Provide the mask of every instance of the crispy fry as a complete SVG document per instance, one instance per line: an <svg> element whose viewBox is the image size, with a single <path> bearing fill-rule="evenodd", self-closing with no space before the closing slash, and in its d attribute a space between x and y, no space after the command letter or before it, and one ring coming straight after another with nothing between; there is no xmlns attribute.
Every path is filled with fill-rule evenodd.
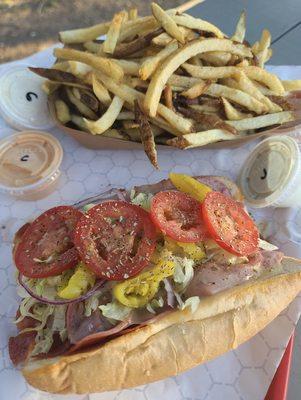
<svg viewBox="0 0 301 400"><path fill-rule="evenodd" d="M186 149L204 146L208 144L226 140L227 141L236 139L244 136L241 132L240 135L234 135L220 129L212 129L210 130L188 134L168 140L167 139L167 144L181 149Z"/></svg>
<svg viewBox="0 0 301 400"><path fill-rule="evenodd" d="M71 117L71 122L79 128L80 130L88 132L86 125L84 121L83 117L80 116L75 114L72 114Z"/></svg>
<svg viewBox="0 0 301 400"><path fill-rule="evenodd" d="M268 56L268 50L271 44L271 36L269 31L265 29L264 29L262 33L261 40L260 38L258 49L256 53L257 58L258 62L258 66L262 68Z"/></svg>
<svg viewBox="0 0 301 400"><path fill-rule="evenodd" d="M113 60L97 56L89 53L71 49L64 49L56 48L54 51L54 55L59 58L65 59L73 61L78 61L91 66L93 68L111 76L118 81L122 79L124 75L122 68Z"/></svg>
<svg viewBox="0 0 301 400"><path fill-rule="evenodd" d="M213 52L208 52L199 55L199 58L205 62L209 63L213 66L227 66L230 61L232 57L230 53L219 51L211 51Z"/></svg>
<svg viewBox="0 0 301 400"><path fill-rule="evenodd" d="M135 116L133 112L131 111L121 111L116 119L119 120L134 120L135 118Z"/></svg>
<svg viewBox="0 0 301 400"><path fill-rule="evenodd" d="M132 120L123 120L122 124L125 129L134 129L139 128L139 124L136 122Z"/></svg>
<svg viewBox="0 0 301 400"><path fill-rule="evenodd" d="M169 14L165 12L160 6L155 3L151 3L152 12L154 16L158 22L170 36L174 38L178 41L183 44L185 43L185 37L182 31L181 31L176 23Z"/></svg>
<svg viewBox="0 0 301 400"><path fill-rule="evenodd" d="M108 106L110 105L112 100L108 91L99 81L96 77L94 73L92 75L92 79L93 91L100 102L105 105Z"/></svg>
<svg viewBox="0 0 301 400"><path fill-rule="evenodd" d="M194 7L199 4L203 3L206 0L190 0L177 7L175 9L178 15Z"/></svg>
<svg viewBox="0 0 301 400"><path fill-rule="evenodd" d="M152 39L157 36L163 32L162 28L158 28L158 29L138 38L132 42L119 44L115 49L114 53L114 57L126 57L137 52L142 49L144 49L151 44Z"/></svg>
<svg viewBox="0 0 301 400"><path fill-rule="evenodd" d="M227 78L232 76L237 72L237 68L241 68L242 71L251 79L262 83L271 89L276 95L280 95L284 94L284 90L283 86L281 82L277 76L259 67L255 66L237 67L239 66L231 67L233 66L223 67L199 67L186 63L181 66L191 75L196 78L207 79L216 79Z"/></svg>
<svg viewBox="0 0 301 400"><path fill-rule="evenodd" d="M74 88L73 91L74 96L78 99L84 104L92 110L92 111L97 112L99 108L99 103L97 99L90 91L76 88Z"/></svg>
<svg viewBox="0 0 301 400"><path fill-rule="evenodd" d="M182 92L181 95L188 98L193 99L198 97L205 93L211 83L211 81L200 81L200 82L194 85L190 88L187 90Z"/></svg>
<svg viewBox="0 0 301 400"><path fill-rule="evenodd" d="M70 61L66 63L68 63L70 70L71 74L72 73L83 80L87 74L92 71L92 68L89 66L80 62L74 61Z"/></svg>
<svg viewBox="0 0 301 400"><path fill-rule="evenodd" d="M154 56L150 57L147 58L142 64L139 70L139 75L142 80L146 80L151 76L158 66L162 60L163 60L168 56L178 49L178 43L175 41L173 41L170 43L163 49Z"/></svg>
<svg viewBox="0 0 301 400"><path fill-rule="evenodd" d="M226 98L222 97L222 102L224 107L224 111L227 119L230 120L239 120L252 117L252 114L249 114L243 113L234 107Z"/></svg>
<svg viewBox="0 0 301 400"><path fill-rule="evenodd" d="M157 156L156 146L153 133L149 122L146 116L142 110L138 100L135 100L134 105L135 115L135 119L139 126L140 133L141 137L141 141L144 147L145 152L150 161L155 168L158 169L158 165Z"/></svg>
<svg viewBox="0 0 301 400"><path fill-rule="evenodd" d="M57 99L54 104L55 108L56 116L59 121L64 125L70 121L71 119L70 111L68 106L63 100Z"/></svg>
<svg viewBox="0 0 301 400"><path fill-rule="evenodd" d="M171 86L167 84L165 87L163 92L164 96L164 101L166 106L170 109L174 111L173 100L173 95L172 91Z"/></svg>
<svg viewBox="0 0 301 400"><path fill-rule="evenodd" d="M125 75L131 75L138 76L139 74L140 64L137 62L129 60L125 60L121 59L117 60L116 58L115 62L122 68Z"/></svg>
<svg viewBox="0 0 301 400"><path fill-rule="evenodd" d="M207 114L217 114L218 116L220 109L220 107L215 105L205 104L193 104L189 106L191 107L191 108L196 110L200 112L203 112Z"/></svg>
<svg viewBox="0 0 301 400"><path fill-rule="evenodd" d="M113 18L112 22L110 26L104 43L103 44L103 49L105 53L113 54L120 34L121 28L126 16L127 15L125 11L122 11L122 12L115 14Z"/></svg>
<svg viewBox="0 0 301 400"><path fill-rule="evenodd" d="M237 130L228 124L216 115L209 115L205 113L189 108L185 108L179 107L179 111L185 115L186 117L194 119L197 123L201 125L201 128L205 130L212 129L221 129L234 135L238 134Z"/></svg>
<svg viewBox="0 0 301 400"><path fill-rule="evenodd" d="M137 19L138 17L138 10L137 8L134 8L130 9L128 13L129 17L129 20L133 21Z"/></svg>
<svg viewBox="0 0 301 400"><path fill-rule="evenodd" d="M153 118L153 120L156 120L156 124L164 129L166 129L177 135L181 135L185 132L192 132L192 122L182 117L168 108L162 104L159 103L158 112L170 125L166 124L166 122ZM98 77L109 90L116 95L123 99L126 103L130 103L133 108L135 99L142 101L146 98L144 94L124 84L119 84L107 76L102 75L98 74Z"/></svg>
<svg viewBox="0 0 301 400"><path fill-rule="evenodd" d="M53 82L54 82L68 86L84 88L88 88L88 86L80 79L74 75L72 73L54 69L29 67L29 70L36 74L45 78Z"/></svg>
<svg viewBox="0 0 301 400"><path fill-rule="evenodd" d="M69 72L69 68L70 66L68 62L56 62L56 63L52 65L52 69L63 71Z"/></svg>
<svg viewBox="0 0 301 400"><path fill-rule="evenodd" d="M286 122L293 121L295 118L293 113L289 111L285 111L276 113L244 119L237 121L228 121L226 122L240 131L256 129L263 128L269 126L278 124L282 124Z"/></svg>
<svg viewBox="0 0 301 400"><path fill-rule="evenodd" d="M230 40L224 39L207 39L203 40L197 40L190 42L167 57L156 71L151 80L149 87L147 91L144 105L146 110L150 116L155 116L156 114L161 95L165 85L172 74L185 62L192 57L196 55L207 51L211 51L222 48L227 51L234 54L238 54L246 56L251 56L250 50L241 44L233 44Z"/></svg>
<svg viewBox="0 0 301 400"><path fill-rule="evenodd" d="M168 84L172 86L176 86L182 89L180 90L183 91L183 89L189 89L194 85L198 84L201 80L197 78L194 78L180 75L172 74L168 80Z"/></svg>
<svg viewBox="0 0 301 400"><path fill-rule="evenodd" d="M248 110L253 111L258 114L263 114L266 110L266 106L256 99L248 94L243 92L243 91L218 84L211 84L207 90L206 89L206 94L215 97L224 97L235 103L236 103L248 109Z"/></svg>
<svg viewBox="0 0 301 400"><path fill-rule="evenodd" d="M103 47L103 43L98 43L94 41L88 41L83 44L84 48L91 52L91 53L98 54L102 51Z"/></svg>
<svg viewBox="0 0 301 400"><path fill-rule="evenodd" d="M117 96L115 96L112 101L112 102L107 110L98 120L94 121L90 121L86 119L84 119L84 120L89 131L93 134L102 134L112 126L120 112L123 106L124 102L124 101Z"/></svg>
<svg viewBox="0 0 301 400"><path fill-rule="evenodd" d="M98 37L102 35L106 34L110 26L111 22L106 22L104 23L98 24L87 28L77 29L72 30L68 31L64 31L59 33L59 38L62 43L68 44L77 43L81 43L96 39Z"/></svg>
<svg viewBox="0 0 301 400"><path fill-rule="evenodd" d="M273 112L278 112L282 111L282 109L279 105L275 104L268 98L260 92L260 91L246 75L243 71L238 71L234 76L238 84L238 88L256 99L261 102L266 106L266 111Z"/></svg>
<svg viewBox="0 0 301 400"><path fill-rule="evenodd" d="M129 21L123 25L122 30L119 37L118 43L121 43L125 41L132 40L136 35L140 35L148 33L157 29L159 26L157 22L153 16L147 16L149 17L145 17L139 18L133 21Z"/></svg>
<svg viewBox="0 0 301 400"><path fill-rule="evenodd" d="M284 88L286 91L290 91L301 90L301 79L299 80L282 80L282 84Z"/></svg>
<svg viewBox="0 0 301 400"><path fill-rule="evenodd" d="M246 13L244 10L241 14L237 24L235 32L231 39L234 41L238 42L243 43L244 41L246 30Z"/></svg>
<svg viewBox="0 0 301 400"><path fill-rule="evenodd" d="M172 15L171 17L177 25L183 26L193 30L209 32L215 33L216 37L221 38L225 37L225 35L217 27L210 23L199 18L195 18L189 15L185 14L181 15Z"/></svg>
<svg viewBox="0 0 301 400"><path fill-rule="evenodd" d="M66 93L69 100L77 109L81 114L91 119L97 119L97 115L95 114L93 110L92 110L85 104L75 96L71 88L66 87Z"/></svg>
<svg viewBox="0 0 301 400"><path fill-rule="evenodd" d="M60 86L60 84L58 83L47 80L42 83L42 88L44 92L48 95L49 95L56 91Z"/></svg>

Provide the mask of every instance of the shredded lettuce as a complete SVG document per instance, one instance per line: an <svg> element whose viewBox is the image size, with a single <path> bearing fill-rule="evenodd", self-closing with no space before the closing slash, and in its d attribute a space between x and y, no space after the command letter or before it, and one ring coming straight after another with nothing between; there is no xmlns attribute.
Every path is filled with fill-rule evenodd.
<svg viewBox="0 0 301 400"><path fill-rule="evenodd" d="M86 204L85 207L84 205L82 210L85 214L86 213L92 208L96 205L92 203L88 203L90 204Z"/></svg>
<svg viewBox="0 0 301 400"><path fill-rule="evenodd" d="M98 295L93 295L85 301L85 311L84 313L86 317L87 317L91 316L92 312L93 312L98 308L99 304L99 302Z"/></svg>
<svg viewBox="0 0 301 400"><path fill-rule="evenodd" d="M174 282L177 284L176 288L178 292L183 292L189 284L193 278L194 274L194 268L193 270L194 262L192 259L176 257L173 257L173 261L175 262L175 269L173 277Z"/></svg>
<svg viewBox="0 0 301 400"><path fill-rule="evenodd" d="M200 298L198 296L194 296L189 298L179 307L182 311L183 310L189 306L193 314L196 311L200 303Z"/></svg>
<svg viewBox="0 0 301 400"><path fill-rule="evenodd" d="M34 356L43 353L48 353L53 343L53 332L51 329L47 328L45 329L41 329L38 333L35 340L36 340L36 344L30 356Z"/></svg>
<svg viewBox="0 0 301 400"><path fill-rule="evenodd" d="M158 299L154 299L146 305L146 309L151 313L156 314L155 309L158 308L162 308L164 305L164 301L161 295Z"/></svg>
<svg viewBox="0 0 301 400"><path fill-rule="evenodd" d="M101 305L98 307L102 312L103 316L111 320L118 321L122 321L126 319L131 311L131 308L125 306L118 302L118 301L114 300L114 301L105 305Z"/></svg>
<svg viewBox="0 0 301 400"><path fill-rule="evenodd" d="M137 193L137 195L133 189L130 194L130 198L132 203L136 205L140 206L146 210L150 210L151 204L151 200L153 196L151 193Z"/></svg>

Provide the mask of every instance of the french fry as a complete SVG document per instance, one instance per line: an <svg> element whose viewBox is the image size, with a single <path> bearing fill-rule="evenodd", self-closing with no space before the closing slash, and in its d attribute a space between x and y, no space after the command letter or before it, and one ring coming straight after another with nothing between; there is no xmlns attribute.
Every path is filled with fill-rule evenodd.
<svg viewBox="0 0 301 400"><path fill-rule="evenodd" d="M79 128L80 130L88 132L86 125L84 121L83 117L80 116L75 114L72 114L71 117L71 122Z"/></svg>
<svg viewBox="0 0 301 400"><path fill-rule="evenodd" d="M117 96L115 96L112 101L110 105L106 111L99 119L95 121L91 121L84 118L84 120L89 131L93 134L102 134L112 126L120 112L123 106L124 102L125 101L121 99Z"/></svg>
<svg viewBox="0 0 301 400"><path fill-rule="evenodd" d="M107 33L110 26L111 22L106 22L104 23L98 24L87 28L77 29L67 31L63 31L59 33L59 38L62 43L68 44L72 44L81 43L96 39L98 37Z"/></svg>
<svg viewBox="0 0 301 400"><path fill-rule="evenodd" d="M106 53L113 54L120 34L121 28L126 16L126 14L124 11L114 15L112 22L110 26L105 40L103 44L103 51Z"/></svg>
<svg viewBox="0 0 301 400"><path fill-rule="evenodd" d="M149 16L151 17L144 17L131 21L129 21L123 25L122 30L121 30L118 42L121 43L123 42L131 39L137 35L145 34L151 31L155 30L159 28L159 25L153 16Z"/></svg>
<svg viewBox="0 0 301 400"><path fill-rule="evenodd" d="M131 42L127 43L120 43L115 49L114 53L114 57L126 57L135 53L142 49L144 49L151 44L152 39L162 33L162 28L158 28L158 29L147 34L143 36L141 36Z"/></svg>
<svg viewBox="0 0 301 400"><path fill-rule="evenodd" d="M165 87L163 92L164 96L164 101L166 106L170 109L174 111L173 100L173 95L172 91L171 86L167 84Z"/></svg>
<svg viewBox="0 0 301 400"><path fill-rule="evenodd" d="M174 86L181 88L180 91L183 91L183 89L190 89L192 86L197 84L201 82L201 80L200 79L186 76L173 74L170 77L168 80L168 84L173 87Z"/></svg>
<svg viewBox="0 0 301 400"><path fill-rule="evenodd" d="M189 118L191 118L201 125L201 129L205 130L212 129L221 129L225 131L234 135L238 133L236 129L232 126L228 124L216 115L209 115L194 109L179 107L179 111L184 115Z"/></svg>
<svg viewBox="0 0 301 400"><path fill-rule="evenodd" d="M218 84L212 84L206 89L206 94L215 97L224 97L233 102L242 106L251 111L253 111L258 114L263 114L266 110L266 106L262 103L253 97L243 91Z"/></svg>
<svg viewBox="0 0 301 400"><path fill-rule="evenodd" d="M301 79L299 80L282 80L282 84L284 88L286 91L290 91L301 90Z"/></svg>
<svg viewBox="0 0 301 400"><path fill-rule="evenodd" d="M112 100L108 91L96 77L94 73L92 75L92 79L93 91L98 99L101 103L108 107L111 103Z"/></svg>
<svg viewBox="0 0 301 400"><path fill-rule="evenodd" d="M192 99L196 98L200 96L204 93L205 93L211 83L211 81L200 81L200 82L194 85L187 90L184 91L180 94L183 96Z"/></svg>
<svg viewBox="0 0 301 400"><path fill-rule="evenodd" d="M286 123L292 121L296 118L293 113L289 111L284 111L276 113L244 119L237 121L227 121L228 124L234 127L239 131L249 130L262 128L273 125Z"/></svg>
<svg viewBox="0 0 301 400"><path fill-rule="evenodd" d="M48 95L49 95L56 91L60 86L60 84L58 83L47 80L42 83L42 88L44 92Z"/></svg>
<svg viewBox="0 0 301 400"><path fill-rule="evenodd" d="M152 8L152 12L154 16L158 22L170 36L174 38L178 41L183 44L185 43L185 36L171 16L163 10L160 6L155 3L152 3L151 8Z"/></svg>
<svg viewBox="0 0 301 400"><path fill-rule="evenodd" d="M158 164L156 146L153 133L149 122L146 116L142 110L138 100L135 100L134 104L135 116L135 120L139 126L141 141L144 147L144 151L152 164L158 170Z"/></svg>
<svg viewBox="0 0 301 400"><path fill-rule="evenodd" d="M218 51L211 51L213 52L208 52L199 55L199 58L204 61L212 65L213 66L224 66L228 65L231 60L232 57L230 53Z"/></svg>
<svg viewBox="0 0 301 400"><path fill-rule="evenodd" d="M217 38L224 38L225 36L222 31L212 24L199 18L195 18L189 15L185 14L181 15L172 15L171 17L177 25L183 26L190 29L200 31L210 32L215 34Z"/></svg>
<svg viewBox="0 0 301 400"><path fill-rule="evenodd" d="M132 120L123 120L122 124L125 129L134 129L139 128L139 127L138 123Z"/></svg>
<svg viewBox="0 0 301 400"><path fill-rule="evenodd" d="M224 110L227 120L239 120L252 117L252 114L249 114L243 113L234 107L226 98L222 97L222 101L224 108Z"/></svg>
<svg viewBox="0 0 301 400"><path fill-rule="evenodd" d="M235 32L232 37L231 39L234 41L242 43L244 42L246 31L246 14L244 10L241 14L237 24Z"/></svg>
<svg viewBox="0 0 301 400"><path fill-rule="evenodd" d="M190 42L167 57L156 71L152 78L147 91L144 105L145 109L149 114L151 116L155 116L156 114L161 95L165 85L172 74L185 62L192 57L204 52L217 50L218 49L222 49L231 53L246 56L246 57L251 56L250 50L241 44L233 44L230 40L224 39L207 39L203 40L198 40Z"/></svg>
<svg viewBox="0 0 301 400"><path fill-rule="evenodd" d="M178 15L194 7L199 4L203 3L206 0L190 0L177 7L175 9Z"/></svg>
<svg viewBox="0 0 301 400"><path fill-rule="evenodd" d="M167 144L181 149L186 149L205 146L205 145L213 143L220 141L228 141L237 139L244 136L243 134L237 135L230 134L230 133L220 129L212 129L196 133L186 134L182 136L167 140Z"/></svg>
<svg viewBox="0 0 301 400"><path fill-rule="evenodd" d="M70 70L71 73L82 79L90 72L92 71L92 68L89 66L80 62L74 61L69 61L68 63Z"/></svg>
<svg viewBox="0 0 301 400"><path fill-rule="evenodd" d="M74 75L72 73L55 69L41 68L29 67L29 70L36 74L53 82L54 82L68 86L84 88L88 88L88 86L80 79Z"/></svg>
<svg viewBox="0 0 301 400"><path fill-rule="evenodd" d="M130 103L133 107L136 99L142 101L146 98L144 94L124 84L118 84L112 79L110 77L98 74L98 77L107 88L113 93L123 99L126 103ZM193 127L191 121L187 120L171 110L162 104L159 104L158 108L158 112L170 125L168 130L177 135L180 135L186 132L191 132ZM164 129L168 127L164 121L156 120L158 125Z"/></svg>
<svg viewBox="0 0 301 400"><path fill-rule="evenodd" d="M178 49L178 43L175 41L171 41L165 48L158 52L155 56L149 57L143 62L139 70L139 75L142 80L146 80L151 76L158 66L162 60L163 60L171 54Z"/></svg>
<svg viewBox="0 0 301 400"><path fill-rule="evenodd" d="M138 10L137 8L134 8L130 9L128 13L129 17L129 20L133 21L137 19L138 17Z"/></svg>
<svg viewBox="0 0 301 400"><path fill-rule="evenodd" d="M234 74L234 79L235 78L238 84L239 89L243 91L256 99L261 102L266 106L266 111L272 112L273 113L282 111L282 109L279 105L275 104L268 98L260 92L260 91L246 75L243 71L238 71L238 72Z"/></svg>
<svg viewBox="0 0 301 400"><path fill-rule="evenodd" d="M52 69L68 72L69 72L69 70L70 66L68 62L56 62L56 63L52 65Z"/></svg>
<svg viewBox="0 0 301 400"><path fill-rule="evenodd" d="M231 77L237 72L237 68L241 68L242 71L251 79L259 82L263 84L269 88L276 95L282 95L285 91L283 85L277 76L259 67L255 66L235 67L231 66L225 67L200 67L186 63L183 63L182 67L192 76L196 78L207 79L218 79Z"/></svg>
<svg viewBox="0 0 301 400"><path fill-rule="evenodd" d="M108 74L118 81L122 80L124 74L122 68L113 60L97 56L89 53L71 49L66 49L56 48L54 51L54 55L58 58L66 59L73 61L78 61L91 66L91 67L104 73L104 74Z"/></svg>
<svg viewBox="0 0 301 400"><path fill-rule="evenodd" d="M79 99L73 93L71 88L66 87L66 93L69 100L77 109L81 114L88 118L93 119L97 119L97 115L86 105Z"/></svg>
<svg viewBox="0 0 301 400"><path fill-rule="evenodd" d="M95 112L97 112L99 107L99 103L97 99L90 91L76 88L73 88L73 92L74 96L78 99L90 109Z"/></svg>
<svg viewBox="0 0 301 400"><path fill-rule="evenodd" d="M88 41L83 43L84 48L91 52L91 53L98 54L102 51L103 47L103 43L99 43L92 41Z"/></svg>
<svg viewBox="0 0 301 400"><path fill-rule="evenodd" d="M134 120L135 118L135 116L133 112L129 111L121 111L117 117L116 119L119 120Z"/></svg>
<svg viewBox="0 0 301 400"><path fill-rule="evenodd" d="M59 99L54 102L54 103L56 115L57 119L63 124L64 124L68 123L71 119L70 111L68 105L62 100Z"/></svg>
<svg viewBox="0 0 301 400"><path fill-rule="evenodd" d="M125 60L121 59L117 60L116 58L115 62L122 68L125 75L131 75L138 76L139 74L140 64L137 62L129 60Z"/></svg>
<svg viewBox="0 0 301 400"><path fill-rule="evenodd" d="M258 62L258 66L262 68L268 56L268 50L271 44L271 35L269 31L265 29L264 29L262 33L261 39L260 39L258 48L256 54Z"/></svg>

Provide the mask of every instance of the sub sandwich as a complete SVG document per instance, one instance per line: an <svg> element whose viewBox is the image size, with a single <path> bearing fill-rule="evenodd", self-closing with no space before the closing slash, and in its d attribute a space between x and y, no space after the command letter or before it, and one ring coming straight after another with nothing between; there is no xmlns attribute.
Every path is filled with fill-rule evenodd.
<svg viewBox="0 0 301 400"><path fill-rule="evenodd" d="M41 390L54 393L90 393L128 388L170 377L212 359L236 347L256 334L270 322L291 302L301 289L301 264L299 260L286 257L274 246L262 239L253 219L246 210L239 188L227 178L214 176L193 177L171 173L168 179L155 184L136 187L130 191L115 189L72 206L60 206L52 208L21 228L15 236L13 255L18 274L18 293L21 299L15 322L19 332L16 336L9 338L9 351L12 362L22 368L22 373L31 385Z"/></svg>

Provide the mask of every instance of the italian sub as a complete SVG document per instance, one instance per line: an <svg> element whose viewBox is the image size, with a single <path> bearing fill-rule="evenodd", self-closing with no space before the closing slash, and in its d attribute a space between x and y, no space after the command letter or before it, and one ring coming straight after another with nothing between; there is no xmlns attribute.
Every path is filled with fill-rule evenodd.
<svg viewBox="0 0 301 400"><path fill-rule="evenodd" d="M20 229L15 236L13 255L18 274L18 293L21 299L15 322L20 333L9 339L9 353L14 364L22 367L22 373L31 385L41 390L54 393L89 393L129 388L175 375L227 352L252 337L269 323L291 302L301 289L301 261L284 256L276 247L261 239L255 223L244 207L242 196L237 186L227 178L214 176L191 177L183 174L170 174L170 179L151 185L136 187L130 191L115 189L75 205L54 207Z"/></svg>

